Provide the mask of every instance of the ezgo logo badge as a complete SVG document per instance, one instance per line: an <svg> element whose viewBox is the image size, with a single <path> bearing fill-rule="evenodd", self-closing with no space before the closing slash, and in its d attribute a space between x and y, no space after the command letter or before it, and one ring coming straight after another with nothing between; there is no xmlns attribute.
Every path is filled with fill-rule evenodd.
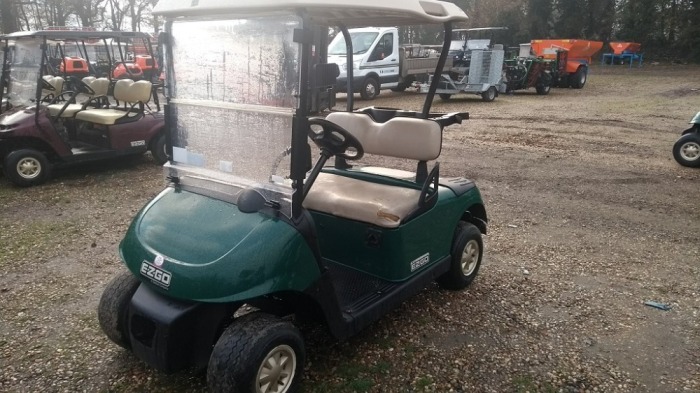
<svg viewBox="0 0 700 393"><path fill-rule="evenodd" d="M171 273L164 270L160 269L156 266L147 262L148 261L143 261L141 266L140 273L144 276L149 278L151 282L167 290L171 282Z"/></svg>

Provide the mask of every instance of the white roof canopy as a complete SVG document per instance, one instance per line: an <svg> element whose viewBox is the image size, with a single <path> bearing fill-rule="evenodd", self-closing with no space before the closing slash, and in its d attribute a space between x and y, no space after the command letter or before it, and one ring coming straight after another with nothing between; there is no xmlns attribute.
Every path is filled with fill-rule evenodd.
<svg viewBox="0 0 700 393"><path fill-rule="evenodd" d="M219 17L226 15L237 17L247 17L305 12L315 24L334 26L343 24L349 27L358 26L423 24L467 21L467 16L461 9L451 2L431 0L273 0L160 0L153 13L170 18L185 17Z"/></svg>

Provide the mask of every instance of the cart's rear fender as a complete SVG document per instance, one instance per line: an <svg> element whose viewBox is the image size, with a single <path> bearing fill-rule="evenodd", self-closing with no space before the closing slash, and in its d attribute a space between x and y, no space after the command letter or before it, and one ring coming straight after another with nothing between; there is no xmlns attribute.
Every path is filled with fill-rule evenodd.
<svg viewBox="0 0 700 393"><path fill-rule="evenodd" d="M320 276L317 259L302 234L286 221L259 212L243 214L235 204L169 186L136 216L120 246L121 257L131 271L154 290L175 298L204 302L225 303L242 301L281 291L303 291Z"/></svg>

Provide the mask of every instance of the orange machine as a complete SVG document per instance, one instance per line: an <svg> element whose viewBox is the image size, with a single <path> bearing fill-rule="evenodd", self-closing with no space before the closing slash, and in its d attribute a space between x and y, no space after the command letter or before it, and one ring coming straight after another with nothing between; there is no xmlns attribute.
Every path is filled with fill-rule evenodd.
<svg viewBox="0 0 700 393"><path fill-rule="evenodd" d="M115 67L112 73L112 79L131 79L136 81L143 79L143 70L138 66L140 65L130 62L118 62Z"/></svg>
<svg viewBox="0 0 700 393"><path fill-rule="evenodd" d="M632 42L610 42L609 45L613 51L614 55L621 55L625 53L638 53L641 48L641 44Z"/></svg>
<svg viewBox="0 0 700 393"><path fill-rule="evenodd" d="M557 51L566 51L567 55L566 72L572 74L576 72L582 63L590 64L592 56L596 54L603 47L603 42L577 39L550 39L546 40L531 40L532 49L536 55L546 59L557 60Z"/></svg>
<svg viewBox="0 0 700 393"><path fill-rule="evenodd" d="M84 77L89 75L89 71L88 64L86 60L80 57L70 57L66 56L61 62L59 68L60 73L66 75L72 75L80 77Z"/></svg>

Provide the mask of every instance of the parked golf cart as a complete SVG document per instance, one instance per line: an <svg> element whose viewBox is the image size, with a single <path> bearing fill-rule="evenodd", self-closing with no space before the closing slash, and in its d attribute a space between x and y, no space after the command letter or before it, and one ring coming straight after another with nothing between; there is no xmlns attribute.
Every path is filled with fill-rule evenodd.
<svg viewBox="0 0 700 393"><path fill-rule="evenodd" d="M5 50L3 74L10 76L0 80L0 91L7 91L8 104L0 108L0 158L5 176L17 186L30 186L40 184L48 179L53 168L82 162L106 159L127 155L140 154L150 150L158 164L167 161L165 149L164 120L151 82L143 80L137 82L127 79L116 81L101 77L91 65L85 43L142 39L142 33L66 31L19 32L0 37L5 43L14 40L13 55ZM70 55L63 50L70 42L81 51ZM153 96L156 112L146 105ZM111 62L124 60L110 58Z"/></svg>
<svg viewBox="0 0 700 393"><path fill-rule="evenodd" d="M447 57L452 23L466 20L466 15L452 3L432 0L336 0L232 2L224 0L201 0L194 6L164 0L153 11L166 19L166 88L169 162L163 167L169 185L137 214L120 245L120 255L129 271L117 275L104 289L98 308L99 323L108 337L154 368L167 372L206 368L209 389L224 392L295 392L304 371L305 347L295 321L317 319L325 323L334 336L343 339L360 331L432 282L451 290L465 289L474 279L481 264L487 216L476 184L462 177L441 177L438 163L428 167L441 153L443 128L468 118L466 113L439 114L429 111L437 88L437 78L420 112L372 107L354 111L351 94L345 111L314 117L310 109L315 90L336 84L338 64L317 63L311 68L316 27L338 26L347 39L346 65L352 81L353 50L347 27L375 24L408 25L442 22L447 36L435 74L440 74ZM387 167L352 165L367 155L414 161L416 172ZM260 310L240 316L236 312L246 303ZM318 147L314 164L309 139Z"/></svg>
<svg viewBox="0 0 700 393"><path fill-rule="evenodd" d="M693 125L688 129L682 132L682 136L676 141L673 147L673 155L676 161L680 164L687 167L700 167L700 112L698 112L689 123Z"/></svg>

